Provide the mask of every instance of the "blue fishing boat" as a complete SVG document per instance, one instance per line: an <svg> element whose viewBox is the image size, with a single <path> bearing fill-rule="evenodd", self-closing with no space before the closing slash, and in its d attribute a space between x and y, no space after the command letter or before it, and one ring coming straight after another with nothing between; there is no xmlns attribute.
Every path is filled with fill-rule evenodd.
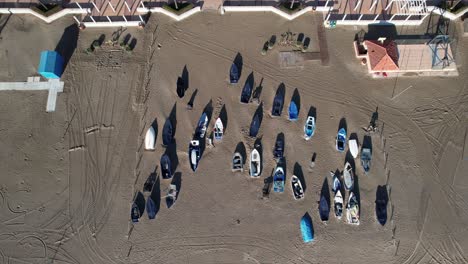
<svg viewBox="0 0 468 264"><path fill-rule="evenodd" d="M189 157L190 165L191 169L195 172L198 166L199 161L200 157L200 148L199 141L197 140L193 140L190 142L189 149Z"/></svg>
<svg viewBox="0 0 468 264"><path fill-rule="evenodd" d="M231 66L230 71L230 82L231 84L235 84L238 83L239 77L239 70L236 64L234 62Z"/></svg>
<svg viewBox="0 0 468 264"><path fill-rule="evenodd" d="M161 174L163 179L169 179L172 177L171 162L169 156L166 154L164 154L161 158L160 162L161 170Z"/></svg>
<svg viewBox="0 0 468 264"><path fill-rule="evenodd" d="M252 93L253 88L249 80L250 79L247 79L243 88L241 94L240 102L245 104L249 103Z"/></svg>
<svg viewBox="0 0 468 264"><path fill-rule="evenodd" d="M173 137L173 127L171 122L168 118L165 122L162 133L162 138L163 144L164 146L168 146L172 141Z"/></svg>
<svg viewBox="0 0 468 264"><path fill-rule="evenodd" d="M301 219L300 224L301 232L303 241L306 243L312 242L314 239L314 233L311 216L306 213Z"/></svg>
<svg viewBox="0 0 468 264"><path fill-rule="evenodd" d="M290 102L289 111L289 120L294 121L298 120L298 108L295 102L293 101Z"/></svg>
<svg viewBox="0 0 468 264"><path fill-rule="evenodd" d="M274 192L276 192L280 193L284 192L285 180L286 176L284 172L284 170L282 166L278 164L275 170L273 178L273 188Z"/></svg>
<svg viewBox="0 0 468 264"><path fill-rule="evenodd" d="M336 141L336 148L339 152L343 152L345 148L346 144L346 140L347 134L345 128L340 128L337 134Z"/></svg>
<svg viewBox="0 0 468 264"><path fill-rule="evenodd" d="M150 219L155 219L156 213L156 206L154 200L149 196L146 203L146 208L149 220Z"/></svg>
<svg viewBox="0 0 468 264"><path fill-rule="evenodd" d="M304 127L304 137L307 141L308 140L314 135L315 129L315 118L311 116L308 116Z"/></svg>
<svg viewBox="0 0 468 264"><path fill-rule="evenodd" d="M208 122L208 118L206 113L203 113L198 122L196 132L196 136L199 138L204 138L206 133Z"/></svg>

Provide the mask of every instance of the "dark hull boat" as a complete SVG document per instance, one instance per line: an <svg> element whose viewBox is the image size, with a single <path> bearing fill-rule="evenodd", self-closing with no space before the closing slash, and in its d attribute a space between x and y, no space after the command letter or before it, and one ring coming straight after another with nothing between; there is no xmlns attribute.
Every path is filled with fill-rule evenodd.
<svg viewBox="0 0 468 264"><path fill-rule="evenodd" d="M154 200L149 196L146 203L146 208L149 220L150 219L155 219L156 213L156 206Z"/></svg>
<svg viewBox="0 0 468 264"><path fill-rule="evenodd" d="M375 203L375 207L376 217L378 221L382 226L386 224L387 218L387 207L389 198L388 197L387 186L383 185L385 186L378 186L377 189L376 199Z"/></svg>
<svg viewBox="0 0 468 264"><path fill-rule="evenodd" d="M361 163L363 168L366 174L367 173L368 173L370 169L371 163L371 150L368 148L363 148L361 154Z"/></svg>
<svg viewBox="0 0 468 264"><path fill-rule="evenodd" d="M147 179L144 184L143 191L146 192L151 192L156 180L156 174L154 173L152 173Z"/></svg>
<svg viewBox="0 0 468 264"><path fill-rule="evenodd" d="M252 86L249 81L250 80L247 80L241 93L240 103L249 103L251 97L252 91Z"/></svg>
<svg viewBox="0 0 468 264"><path fill-rule="evenodd" d="M170 179L172 176L171 166L171 162L169 156L166 154L164 154L161 158L160 164L161 166L161 174L163 179Z"/></svg>
<svg viewBox="0 0 468 264"><path fill-rule="evenodd" d="M275 147L273 153L273 155L275 159L279 159L283 158L284 154L284 140L282 138L278 137L275 143Z"/></svg>
<svg viewBox="0 0 468 264"><path fill-rule="evenodd" d="M139 222L140 214L139 208L138 207L135 201L132 205L131 212L131 219L133 223Z"/></svg>
<svg viewBox="0 0 468 264"><path fill-rule="evenodd" d="M235 84L238 83L239 77L239 70L236 64L234 62L231 66L230 71L230 82L231 84Z"/></svg>
<svg viewBox="0 0 468 264"><path fill-rule="evenodd" d="M260 118L258 114L255 114L251 123L249 134L250 137L256 137L259 131L260 125Z"/></svg>
<svg viewBox="0 0 468 264"><path fill-rule="evenodd" d="M282 93L278 91L274 98L272 110L272 116L281 116L283 106L284 102L284 96Z"/></svg>
<svg viewBox="0 0 468 264"><path fill-rule="evenodd" d="M327 200L325 196L323 195L321 195L319 205L319 212L321 220L325 222L328 221L329 217L330 208Z"/></svg>
<svg viewBox="0 0 468 264"><path fill-rule="evenodd" d="M189 157L190 165L191 169L195 172L198 166L199 161L200 157L200 150L199 141L197 140L193 140L190 142L189 149Z"/></svg>
<svg viewBox="0 0 468 264"><path fill-rule="evenodd" d="M162 135L163 144L164 146L168 146L172 141L173 137L173 127L171 121L168 119L167 119L164 125Z"/></svg>

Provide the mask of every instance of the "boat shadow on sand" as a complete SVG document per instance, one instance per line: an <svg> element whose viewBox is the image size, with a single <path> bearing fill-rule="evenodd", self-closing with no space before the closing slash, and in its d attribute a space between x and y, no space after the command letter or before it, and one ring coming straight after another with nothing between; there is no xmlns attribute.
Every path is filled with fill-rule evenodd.
<svg viewBox="0 0 468 264"><path fill-rule="evenodd" d="M219 119L220 117L222 124L223 122L223 127L224 131L222 132L226 131L228 123L228 117L227 112L226 105L224 104L221 109L219 115Z"/></svg>
<svg viewBox="0 0 468 264"><path fill-rule="evenodd" d="M272 112L272 116L281 116L284 107L284 103L286 88L284 83L281 83L278 87L273 100ZM281 105L277 108L279 109L275 109L275 101L277 101L281 103Z"/></svg>
<svg viewBox="0 0 468 264"><path fill-rule="evenodd" d="M154 214L156 217L160 209L161 196L160 181L160 177L157 177L156 181L153 187L150 196L147 198L151 198L155 205Z"/></svg>
<svg viewBox="0 0 468 264"><path fill-rule="evenodd" d="M243 59L241 54L239 53L237 53L235 59L234 57L233 63L237 66L239 75L238 73L239 78L241 77L243 65Z"/></svg>
<svg viewBox="0 0 468 264"><path fill-rule="evenodd" d="M298 177L298 178L302 184L303 189L304 193L305 193L307 189L307 185L305 179L301 165L297 162L294 165L293 174Z"/></svg>
<svg viewBox="0 0 468 264"><path fill-rule="evenodd" d="M261 103L256 110L252 118L252 119L249 131L249 136L252 137L256 137L258 134L260 130L263 119L263 103Z"/></svg>
<svg viewBox="0 0 468 264"><path fill-rule="evenodd" d="M342 117L344 118L341 118L339 124L338 131L342 128L344 128L347 133L347 123L346 118Z"/></svg>
<svg viewBox="0 0 468 264"><path fill-rule="evenodd" d="M317 121L317 111L316 107L312 106L311 105L308 112L308 116L314 117L315 121L316 123Z"/></svg>
<svg viewBox="0 0 468 264"><path fill-rule="evenodd" d="M140 217L142 216L145 210L145 200L144 196L142 192L139 191L135 194L134 203L137 205Z"/></svg>
<svg viewBox="0 0 468 264"><path fill-rule="evenodd" d="M176 134L177 122L177 103L174 103L173 108L172 108L170 113L168 119L171 123L172 127L172 136L173 134L172 140L174 140L174 135Z"/></svg>

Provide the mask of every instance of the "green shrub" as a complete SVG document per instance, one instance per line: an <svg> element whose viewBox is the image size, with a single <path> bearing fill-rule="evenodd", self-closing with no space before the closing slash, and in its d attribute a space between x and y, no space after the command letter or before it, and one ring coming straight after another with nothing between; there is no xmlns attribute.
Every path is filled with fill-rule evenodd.
<svg viewBox="0 0 468 264"><path fill-rule="evenodd" d="M191 3L182 3L178 4L178 8L177 9L174 3L169 5L168 4L164 4L162 8L175 14L178 15L182 14L194 8L194 5Z"/></svg>

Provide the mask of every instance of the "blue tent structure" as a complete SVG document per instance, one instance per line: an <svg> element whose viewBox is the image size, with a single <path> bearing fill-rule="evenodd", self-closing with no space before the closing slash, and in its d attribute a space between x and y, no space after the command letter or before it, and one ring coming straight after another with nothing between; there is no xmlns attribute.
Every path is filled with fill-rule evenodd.
<svg viewBox="0 0 468 264"><path fill-rule="evenodd" d="M64 60L63 58L58 52L54 51L42 51L41 53L39 66L38 69L38 73L47 79L59 79L61 76L63 72Z"/></svg>
<svg viewBox="0 0 468 264"><path fill-rule="evenodd" d="M314 239L314 233L312 224L312 220L309 214L307 212L302 218L300 224L303 241L306 243L312 242Z"/></svg>

